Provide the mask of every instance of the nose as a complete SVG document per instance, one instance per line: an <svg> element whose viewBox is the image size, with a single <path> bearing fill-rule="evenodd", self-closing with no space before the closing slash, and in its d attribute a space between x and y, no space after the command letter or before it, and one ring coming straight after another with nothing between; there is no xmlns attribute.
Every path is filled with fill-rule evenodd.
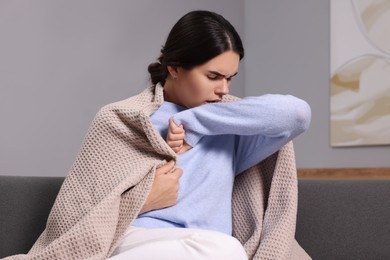
<svg viewBox="0 0 390 260"><path fill-rule="evenodd" d="M220 84L219 85L216 89L216 94L223 95L225 95L229 93L229 84L230 82L226 79L222 79Z"/></svg>

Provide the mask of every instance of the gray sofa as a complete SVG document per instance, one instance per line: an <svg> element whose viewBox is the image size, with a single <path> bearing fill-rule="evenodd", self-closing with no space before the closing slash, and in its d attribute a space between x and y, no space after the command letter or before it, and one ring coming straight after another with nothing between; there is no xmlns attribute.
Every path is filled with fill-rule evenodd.
<svg viewBox="0 0 390 260"><path fill-rule="evenodd" d="M390 180L321 180L299 179L299 200L296 239L309 254L315 259L324 259L329 260L344 259L390 259ZM59 189L63 181L61 177L18 177L0 176L0 258L14 254L27 252L44 228L46 220Z"/></svg>

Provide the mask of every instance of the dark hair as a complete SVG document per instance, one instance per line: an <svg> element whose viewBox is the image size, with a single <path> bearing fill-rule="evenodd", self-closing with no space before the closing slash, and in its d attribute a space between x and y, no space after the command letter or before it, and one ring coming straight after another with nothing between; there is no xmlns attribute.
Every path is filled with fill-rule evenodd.
<svg viewBox="0 0 390 260"><path fill-rule="evenodd" d="M239 54L241 60L244 56L244 49L240 37L233 26L222 16L213 12L199 10L201 11L193 11L188 13L178 20L171 30L163 47L158 62L150 64L148 68L151 78L153 84L160 82L164 84L168 74L167 66L180 67L189 70L196 66L204 63L226 51L231 50Z"/></svg>

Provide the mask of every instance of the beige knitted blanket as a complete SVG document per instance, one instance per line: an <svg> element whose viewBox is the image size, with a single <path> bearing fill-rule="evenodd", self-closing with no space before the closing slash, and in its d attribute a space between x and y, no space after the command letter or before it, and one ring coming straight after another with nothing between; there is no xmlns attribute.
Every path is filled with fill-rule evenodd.
<svg viewBox="0 0 390 260"><path fill-rule="evenodd" d="M158 85L147 89L137 96L105 106L97 114L91 125L78 155L68 175L63 184L48 218L46 228L27 255L12 256L6 259L106 259L113 251L130 223L135 219L143 205L151 188L156 168L176 156L152 125L149 119L150 114L158 108L163 101L162 87ZM233 235L241 241L250 259L311 259L294 240L297 208L297 180L294 153L291 142L278 152L236 178L233 195ZM226 96L223 101L231 101L237 99L231 96Z"/></svg>

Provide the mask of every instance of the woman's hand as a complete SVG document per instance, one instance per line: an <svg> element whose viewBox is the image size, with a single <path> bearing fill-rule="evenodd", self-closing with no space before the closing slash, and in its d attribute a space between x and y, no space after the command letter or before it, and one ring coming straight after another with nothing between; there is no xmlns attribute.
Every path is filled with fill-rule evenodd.
<svg viewBox="0 0 390 260"><path fill-rule="evenodd" d="M183 125L178 126L174 123L173 118L172 116L169 120L169 125L168 129L167 142L170 147L178 154L181 154L187 151L192 148L189 144L186 143L184 139L185 135L185 131L183 127Z"/></svg>
<svg viewBox="0 0 390 260"><path fill-rule="evenodd" d="M175 163L172 159L171 161L157 169L156 172L154 181L152 185L151 190L145 203L140 212L140 214L153 210L159 209L172 206L176 204L178 196L179 186L179 179L182 175L182 169L176 168L173 172L172 170L175 164Z"/></svg>

